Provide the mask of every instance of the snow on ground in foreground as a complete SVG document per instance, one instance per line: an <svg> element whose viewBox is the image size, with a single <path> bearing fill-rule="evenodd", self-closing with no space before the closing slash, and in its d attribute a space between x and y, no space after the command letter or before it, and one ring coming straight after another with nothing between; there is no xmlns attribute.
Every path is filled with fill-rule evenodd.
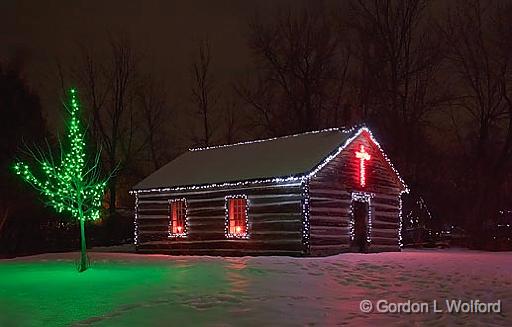
<svg viewBox="0 0 512 327"><path fill-rule="evenodd" d="M277 326L316 325L321 326L344 325L369 326L382 325L427 326L461 325L512 326L512 252L494 253L457 250L443 250L415 251L410 250L400 253L358 254L346 254L323 258L257 257L230 258L212 257L177 257L161 255L141 255L125 253L90 253L94 266L82 275L73 270L76 253L50 254L0 261L0 326L59 326L63 325L86 326ZM502 300L502 313L480 314L404 314L362 313L358 306L362 299L402 302L406 300L432 302L435 298L439 302L448 299L491 301Z"/></svg>

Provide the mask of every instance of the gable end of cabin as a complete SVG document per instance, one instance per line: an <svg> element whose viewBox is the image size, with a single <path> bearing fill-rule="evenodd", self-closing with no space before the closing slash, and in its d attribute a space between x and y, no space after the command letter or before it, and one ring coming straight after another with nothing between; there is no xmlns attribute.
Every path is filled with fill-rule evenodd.
<svg viewBox="0 0 512 327"><path fill-rule="evenodd" d="M401 195L407 188L368 129L362 129L349 143L314 175L309 179L309 230L310 256L329 255L346 252L367 252L400 251L401 235Z"/></svg>

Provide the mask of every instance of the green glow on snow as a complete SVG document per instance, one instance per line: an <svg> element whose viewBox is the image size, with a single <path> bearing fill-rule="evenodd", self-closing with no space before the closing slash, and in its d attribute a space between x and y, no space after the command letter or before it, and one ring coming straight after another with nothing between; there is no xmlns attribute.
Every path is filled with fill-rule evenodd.
<svg viewBox="0 0 512 327"><path fill-rule="evenodd" d="M95 261L92 267L82 274L77 274L70 260L46 260L25 262L21 260L16 262L0 261L0 326L65 326L79 322L96 321L93 325L103 326L124 325L136 322L157 321L163 316L148 317L140 311L156 313L164 308L179 306L180 310L174 313L187 321L193 321L200 318L185 316L198 311L180 304L189 296L196 298L215 296L223 292L233 291L233 285L226 276L225 265L191 264L175 262L171 265L158 262L153 263Z"/></svg>

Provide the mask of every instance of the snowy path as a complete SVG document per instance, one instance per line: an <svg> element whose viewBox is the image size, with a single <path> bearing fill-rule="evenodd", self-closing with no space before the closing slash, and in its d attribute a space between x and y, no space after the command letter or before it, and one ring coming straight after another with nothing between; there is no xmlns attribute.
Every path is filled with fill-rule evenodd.
<svg viewBox="0 0 512 327"><path fill-rule="evenodd" d="M433 251L405 251L401 253L361 254L345 254L326 258L250 257L239 258L146 256L126 253L90 253L95 266L84 274L75 273L73 265L75 254L48 254L10 260L0 260L0 326L238 326L292 326L315 325L322 326L349 325L354 326L397 325L412 326L417 325L440 326L456 324L461 325L512 326L512 253L493 253L455 250ZM501 300L502 314L437 314L433 313L413 314L362 313L358 306L362 299L376 300L384 299L390 302L418 301L431 302L435 300L444 303L445 299L479 300L489 302Z"/></svg>

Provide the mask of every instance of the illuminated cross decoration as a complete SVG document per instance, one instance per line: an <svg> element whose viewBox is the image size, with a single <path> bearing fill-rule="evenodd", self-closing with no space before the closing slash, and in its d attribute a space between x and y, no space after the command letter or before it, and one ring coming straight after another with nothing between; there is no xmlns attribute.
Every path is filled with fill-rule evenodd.
<svg viewBox="0 0 512 327"><path fill-rule="evenodd" d="M356 152L356 158L360 159L360 184L363 188L364 187L366 183L365 172L365 160L370 160L371 156L365 150L364 145L360 145L360 151Z"/></svg>

